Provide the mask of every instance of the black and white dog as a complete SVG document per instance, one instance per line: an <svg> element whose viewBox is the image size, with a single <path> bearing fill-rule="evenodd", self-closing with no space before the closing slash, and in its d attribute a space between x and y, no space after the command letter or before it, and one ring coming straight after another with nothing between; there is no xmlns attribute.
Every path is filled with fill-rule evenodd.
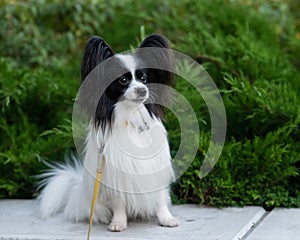
<svg viewBox="0 0 300 240"><path fill-rule="evenodd" d="M86 220L89 216L96 170L99 163L99 148L103 147L103 154L106 160L99 194L95 210L94 221L109 224L108 231L124 231L127 226L127 219L133 219L138 218L147 219L152 216L158 216L160 225L168 227L178 226L179 222L173 217L168 208L170 201L168 185L174 178L174 174L172 166L167 134L161 120L163 116L163 108L160 103L168 98L168 92L164 87L173 85L173 77L171 71L164 70L165 65L171 66L172 62L168 41L160 35L154 34L145 38L135 53L115 54L107 43L99 37L92 37L87 43L84 54L81 71L83 84L80 96L83 107L89 114L91 121L86 141L85 153L83 164L75 158L75 165L65 164L57 164L48 172L43 175L44 179L41 183L45 186L40 197L41 214L44 219L62 210L67 219L75 221ZM151 61L162 65L161 69L148 67L147 64Z"/></svg>

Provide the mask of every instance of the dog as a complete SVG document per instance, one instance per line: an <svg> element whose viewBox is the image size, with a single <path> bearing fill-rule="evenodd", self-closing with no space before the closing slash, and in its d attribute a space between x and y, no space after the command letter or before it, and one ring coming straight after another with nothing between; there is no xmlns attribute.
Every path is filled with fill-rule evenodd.
<svg viewBox="0 0 300 240"><path fill-rule="evenodd" d="M167 133L163 124L164 110L161 103L168 99L168 87L172 87L174 83L173 76L171 72L172 56L168 41L164 36L153 34L144 39L135 52L115 54L110 46L100 37L94 36L89 39L85 48L81 69L82 86L78 98L83 110L88 114L90 120L86 140L83 164L77 157L73 157L74 164L66 163L52 165L49 171L43 174L41 183L43 189L40 195L40 209L42 218L47 218L61 211L67 219L73 221L82 221L89 218L96 170L101 160L101 153L105 158L105 162L99 195L96 204L93 221L107 224L109 231L119 232L126 229L128 219L142 219L146 220L153 216L157 217L161 226L170 227L177 227L179 222L170 212L168 207L170 204L169 185L174 179L174 170L172 165ZM151 62L162 65L161 69L151 67ZM163 70L165 66L169 70Z"/></svg>

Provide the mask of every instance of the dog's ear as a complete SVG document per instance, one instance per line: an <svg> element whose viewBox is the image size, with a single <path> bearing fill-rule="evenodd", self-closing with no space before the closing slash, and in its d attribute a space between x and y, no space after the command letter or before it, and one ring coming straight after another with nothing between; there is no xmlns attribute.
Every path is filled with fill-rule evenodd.
<svg viewBox="0 0 300 240"><path fill-rule="evenodd" d="M87 76L97 65L106 60L114 55L112 48L101 38L97 36L92 36L88 41L86 45L82 62L81 67L81 78L83 82L84 80Z"/></svg>
<svg viewBox="0 0 300 240"><path fill-rule="evenodd" d="M151 99L152 103L147 104L146 106L150 112L152 112L158 117L162 119L164 114L164 109L161 103L165 103L170 100L169 91L167 88L163 88L158 85L160 84L172 87L174 85L173 76L173 54L170 48L168 40L164 37L158 34L154 34L145 38L138 48L137 53L138 57L144 64L144 66L147 70L148 83L154 83L149 85L148 86L152 95L153 95Z"/></svg>
<svg viewBox="0 0 300 240"><path fill-rule="evenodd" d="M164 37L158 34L152 34L145 38L142 43L141 43L139 47L141 48L146 47L151 47L166 48L170 48L169 45L168 40Z"/></svg>
<svg viewBox="0 0 300 240"><path fill-rule="evenodd" d="M104 66L99 67L96 71L92 71L96 66L109 59L114 55L112 48L101 38L97 36L92 36L88 41L85 47L84 54L82 61L81 68L81 75L82 83L78 97L77 101L82 110L83 110L94 120L97 125L103 124L104 120L98 119L98 115L107 116L106 112L109 107L107 107L109 103L106 98L106 95L104 94L105 88L103 88L103 84L105 83Z"/></svg>
<svg viewBox="0 0 300 240"><path fill-rule="evenodd" d="M173 54L170 48L168 40L164 37L158 34L152 34L145 38L138 48L137 53L138 58L140 58L146 66L146 68L156 69L155 74L158 74L155 79L152 79L151 83L159 83L170 86L173 85L173 64L174 60L173 58ZM166 50L160 50L160 48L164 49Z"/></svg>

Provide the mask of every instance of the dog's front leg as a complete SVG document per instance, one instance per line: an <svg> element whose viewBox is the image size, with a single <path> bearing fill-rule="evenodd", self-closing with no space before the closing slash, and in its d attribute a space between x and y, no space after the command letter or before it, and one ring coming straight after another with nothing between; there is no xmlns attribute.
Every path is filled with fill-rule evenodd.
<svg viewBox="0 0 300 240"><path fill-rule="evenodd" d="M109 231L118 232L123 231L126 229L127 225L127 217L125 204L121 201L120 201L115 204L114 205L112 211L113 209L113 217L111 222L108 228Z"/></svg>
<svg viewBox="0 0 300 240"><path fill-rule="evenodd" d="M175 227L179 225L179 221L174 217L172 215L169 210L168 205L168 201L169 197L168 192L167 190L162 190L160 194L160 198L158 204L156 212L156 214L159 220L161 226L168 227Z"/></svg>

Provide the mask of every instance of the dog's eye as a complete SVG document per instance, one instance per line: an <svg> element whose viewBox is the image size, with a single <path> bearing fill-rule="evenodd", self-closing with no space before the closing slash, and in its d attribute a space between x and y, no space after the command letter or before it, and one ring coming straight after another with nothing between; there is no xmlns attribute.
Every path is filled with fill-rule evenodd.
<svg viewBox="0 0 300 240"><path fill-rule="evenodd" d="M142 83L147 83L147 76L146 75L142 75L141 80Z"/></svg>
<svg viewBox="0 0 300 240"><path fill-rule="evenodd" d="M122 85L128 85L129 83L129 79L124 76L123 76L119 79L119 83Z"/></svg>

